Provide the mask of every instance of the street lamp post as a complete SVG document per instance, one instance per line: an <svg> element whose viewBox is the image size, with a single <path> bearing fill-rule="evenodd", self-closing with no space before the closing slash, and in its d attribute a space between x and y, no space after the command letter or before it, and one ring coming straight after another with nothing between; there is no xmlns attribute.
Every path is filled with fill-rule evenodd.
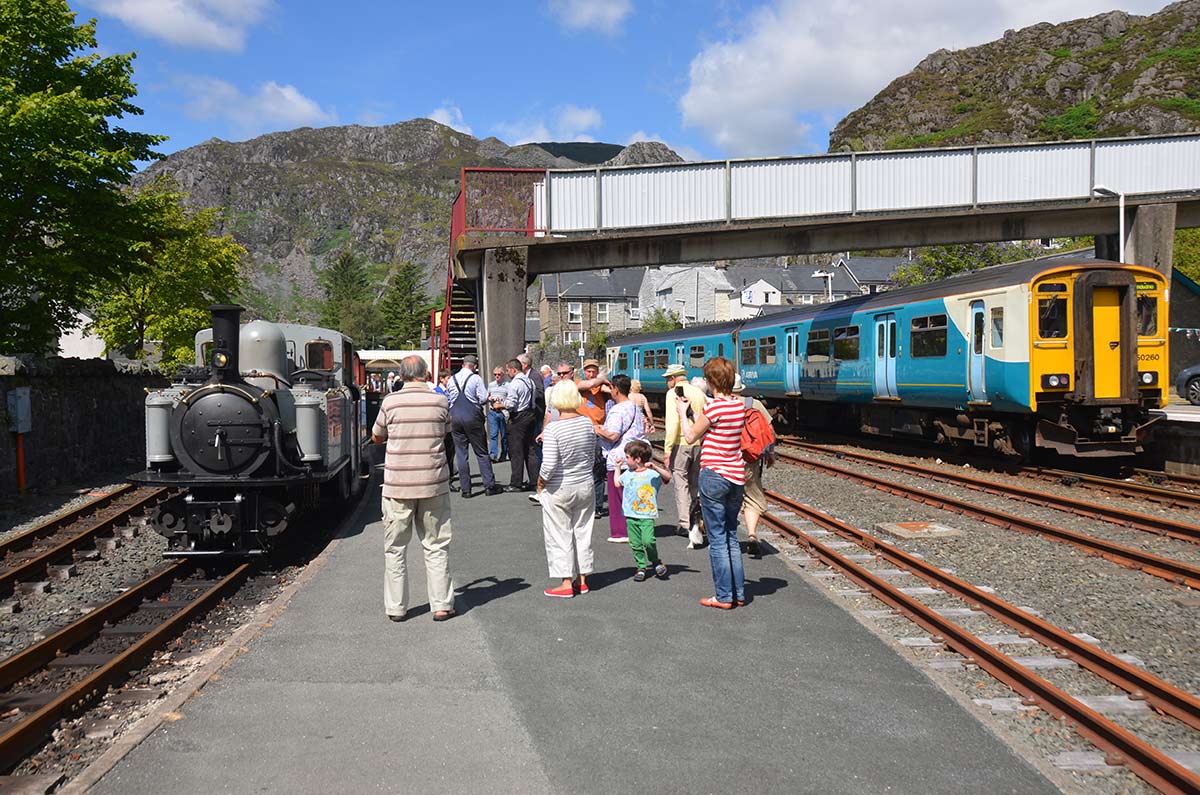
<svg viewBox="0 0 1200 795"><path fill-rule="evenodd" d="M1119 251L1118 258L1121 263L1125 263L1125 195L1121 192L1115 191L1102 185L1096 185L1091 188L1094 195L1101 195L1109 197L1114 197L1118 199L1119 215L1119 232L1118 245Z"/></svg>
<svg viewBox="0 0 1200 795"><path fill-rule="evenodd" d="M687 327L686 299L674 299L675 302L681 304L680 317L683 329Z"/></svg>
<svg viewBox="0 0 1200 795"><path fill-rule="evenodd" d="M832 302L832 280L835 274L831 271L827 271L819 269L812 273L812 277L823 278L826 280L826 302Z"/></svg>

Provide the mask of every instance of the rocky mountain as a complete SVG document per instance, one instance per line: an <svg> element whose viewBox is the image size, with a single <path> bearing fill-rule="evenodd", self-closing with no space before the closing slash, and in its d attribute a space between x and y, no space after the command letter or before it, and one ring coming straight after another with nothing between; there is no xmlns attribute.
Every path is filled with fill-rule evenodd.
<svg viewBox="0 0 1200 795"><path fill-rule="evenodd" d="M1182 0L1146 18L1117 11L1057 25L1045 23L1006 33L998 41L959 51L937 50L839 123L830 134L830 151L864 150L1200 131L1200 0Z"/></svg>
<svg viewBox="0 0 1200 795"><path fill-rule="evenodd" d="M403 262L422 263L428 275L428 294L435 297L444 288L445 262L452 203L458 191L460 167L573 168L584 164L564 154L587 157L590 165L609 157L624 163L675 161L681 159L663 144L635 144L627 148L606 144L534 144L510 147L496 138L477 139L425 118L381 127L343 126L274 133L236 144L215 139L173 154L137 175L136 185L163 174L173 177L187 193L192 206L224 208L220 234L229 234L249 251L244 271L250 285L243 299L257 314L271 319L314 320L320 271L346 246L376 265L374 277L381 282L390 266Z"/></svg>

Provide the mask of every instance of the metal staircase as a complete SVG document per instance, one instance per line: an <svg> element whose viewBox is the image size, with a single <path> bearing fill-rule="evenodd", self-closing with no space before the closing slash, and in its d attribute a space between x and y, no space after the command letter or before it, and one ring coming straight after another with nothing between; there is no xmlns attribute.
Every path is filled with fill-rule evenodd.
<svg viewBox="0 0 1200 795"><path fill-rule="evenodd" d="M446 326L446 351L445 363L453 372L460 368L463 356L470 354L478 355L478 308L475 283L461 280L451 285L448 306L449 317Z"/></svg>

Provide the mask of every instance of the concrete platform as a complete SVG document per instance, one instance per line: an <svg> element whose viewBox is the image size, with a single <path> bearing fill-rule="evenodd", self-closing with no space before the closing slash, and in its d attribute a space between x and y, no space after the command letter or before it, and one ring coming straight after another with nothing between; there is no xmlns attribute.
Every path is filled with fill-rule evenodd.
<svg viewBox="0 0 1200 795"><path fill-rule="evenodd" d="M1160 410L1154 410L1150 413L1164 415L1167 420L1174 422L1200 422L1200 406L1195 406L1185 402L1173 403Z"/></svg>
<svg viewBox="0 0 1200 795"><path fill-rule="evenodd" d="M325 566L272 627L182 710L182 718L155 731L91 791L99 793L336 792L593 792L1039 793L1057 790L894 651L774 557L747 561L749 605L728 613L700 607L697 601L712 592L707 551L685 551L683 538L662 537L661 551L672 572L669 580L634 583L632 555L626 546L606 543L607 519L597 522L597 570L590 595L549 600L539 511L520 494L453 500L454 536L451 553L460 617L435 625L427 611L420 549L409 552L417 599L405 623L388 622L382 610L382 537L377 484Z"/></svg>

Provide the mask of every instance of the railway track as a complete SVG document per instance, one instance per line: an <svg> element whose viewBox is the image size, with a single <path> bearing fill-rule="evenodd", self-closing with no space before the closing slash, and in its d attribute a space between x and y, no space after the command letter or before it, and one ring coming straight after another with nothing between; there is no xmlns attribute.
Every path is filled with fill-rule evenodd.
<svg viewBox="0 0 1200 795"><path fill-rule="evenodd" d="M1109 522L1194 543L1200 543L1200 527L1165 517L1128 510L1119 507L1094 503L988 479L909 462L904 462L856 451L849 451L809 442L787 441L788 446L803 450L869 464L874 466L960 486L979 491L1065 511L1080 516ZM1082 479L1090 476L1057 473Z"/></svg>
<svg viewBox="0 0 1200 795"><path fill-rule="evenodd" d="M192 621L202 615L243 581L252 566L242 563L227 574L211 579L191 579L197 568L192 561L180 561L163 568L139 584L47 638L0 662L0 772L9 771L40 745L58 722L78 715L98 701L110 687L120 684Z"/></svg>
<svg viewBox="0 0 1200 795"><path fill-rule="evenodd" d="M1187 475L1179 473L1171 473L1155 470L1141 469L1133 469L1133 473L1148 480L1152 483L1159 484L1171 484L1178 489L1191 489L1200 490L1200 476Z"/></svg>
<svg viewBox="0 0 1200 795"><path fill-rule="evenodd" d="M70 560L75 552L111 532L132 516L154 505L168 493L169 489L137 487L128 484L69 512L53 518L29 530L0 542L0 595L7 595L14 590L16 583L33 579L45 573L50 566Z"/></svg>
<svg viewBox="0 0 1200 795"><path fill-rule="evenodd" d="M1200 778L1160 751L947 618L802 529L768 512L762 518L772 527L808 549L812 555L870 591L876 597L927 630L970 663L975 664L1052 715L1072 722L1078 733L1107 753L1111 763L1125 765L1137 776L1164 793L1200 793ZM768 499L798 517L802 517L929 582L935 588L958 597L1023 634L1074 660L1082 667L1193 728L1200 728L1200 699L1173 686L980 589L909 554L895 546L836 519L776 493L767 492Z"/></svg>
<svg viewBox="0 0 1200 795"><path fill-rule="evenodd" d="M1079 485L1123 497L1146 500L1172 507L1191 509L1200 509L1200 494L1178 489L1143 483L1133 480L1124 480L1061 470L1033 467L1026 467L1019 471L1021 475L1070 486Z"/></svg>
<svg viewBox="0 0 1200 795"><path fill-rule="evenodd" d="M998 527L1037 534L1053 541L1072 544L1089 554L1100 556L1117 564L1200 590L1200 567L1093 537L1088 535L937 493L880 478L873 475L777 449L777 455L782 461L858 482L876 489L930 506L973 517ZM857 458L862 454L850 454L846 457Z"/></svg>

